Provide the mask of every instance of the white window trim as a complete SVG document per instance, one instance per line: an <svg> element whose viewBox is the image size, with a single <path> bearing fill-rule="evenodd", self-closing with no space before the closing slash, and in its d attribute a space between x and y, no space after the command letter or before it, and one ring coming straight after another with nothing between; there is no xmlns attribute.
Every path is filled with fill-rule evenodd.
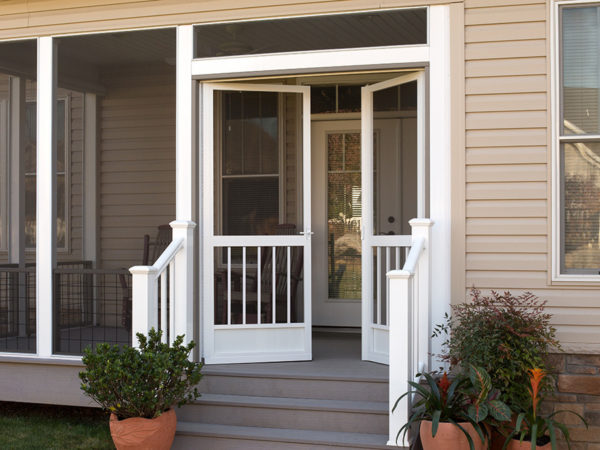
<svg viewBox="0 0 600 450"><path fill-rule="evenodd" d="M561 213L562 209L561 198L560 141L560 92L561 87L560 64L560 38L561 34L560 7L580 5L600 6L600 2L591 2L587 0L563 0L554 2L551 9L551 70L550 74L551 80L551 116L552 180L551 184L552 234L551 240L552 254L552 272L551 281L556 282L589 283L600 283L600 274L569 274L561 273L561 237L562 233L561 220Z"/></svg>
<svg viewBox="0 0 600 450"><path fill-rule="evenodd" d="M56 101L65 101L65 149L65 160L64 158L65 169L64 173L65 179L65 246L56 248L57 253L64 254L70 253L71 221L70 199L71 189L71 99L70 95L67 94L56 97ZM35 253L36 246L24 247L27 254ZM26 103L37 103L36 99L32 97L27 97ZM25 173L25 176L31 176L31 173ZM37 167L35 175L37 178Z"/></svg>
<svg viewBox="0 0 600 450"><path fill-rule="evenodd" d="M0 186L0 252L4 253L8 251L8 194L9 190L8 163L8 135L8 101L4 100L0 100L0 130L5 130L4 137L0 139L0 180L3 180Z"/></svg>

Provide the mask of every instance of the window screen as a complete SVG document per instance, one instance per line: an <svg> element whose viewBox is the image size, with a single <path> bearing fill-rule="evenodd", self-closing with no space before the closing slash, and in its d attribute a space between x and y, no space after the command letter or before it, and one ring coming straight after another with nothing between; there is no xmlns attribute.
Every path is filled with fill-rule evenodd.
<svg viewBox="0 0 600 450"><path fill-rule="evenodd" d="M561 240L561 273L572 274L600 274L600 138L600 117L599 113L600 93L600 7L587 5L582 7L561 8L561 62L560 79L561 93L559 135L561 202L560 236Z"/></svg>
<svg viewBox="0 0 600 450"><path fill-rule="evenodd" d="M407 8L405 9L347 14L324 15L295 18L202 25L196 27L196 58L316 50L423 44L427 44L427 10L423 8Z"/></svg>

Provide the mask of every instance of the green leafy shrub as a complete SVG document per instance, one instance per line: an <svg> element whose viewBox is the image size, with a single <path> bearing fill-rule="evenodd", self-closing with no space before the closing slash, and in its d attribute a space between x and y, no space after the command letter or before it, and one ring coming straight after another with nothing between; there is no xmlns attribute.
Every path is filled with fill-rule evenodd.
<svg viewBox="0 0 600 450"><path fill-rule="evenodd" d="M452 306L452 317L446 315L446 322L435 328L434 337L445 336L443 360L458 368L467 371L471 364L485 369L490 375L493 385L502 391L501 399L517 412L525 410L529 402L527 370L531 367L538 367L548 371L547 358L552 347L561 348L555 336L555 330L550 324L551 315L544 312L545 303L529 292L515 297L509 291L502 294L492 291L490 296L482 295L478 289L471 289L472 301ZM544 386L545 391L553 388L549 379Z"/></svg>
<svg viewBox="0 0 600 450"><path fill-rule="evenodd" d="M195 345L193 341L183 346L183 335L177 337L171 346L161 343L162 332L151 329L147 338L138 332L139 348L112 346L108 344L100 344L94 353L89 347L85 349L83 359L86 369L79 374L81 381L81 389L104 409L114 413L121 419L132 417L154 418L175 405L180 406L193 401L199 396L196 386L201 378L201 364L189 361L188 357Z"/></svg>

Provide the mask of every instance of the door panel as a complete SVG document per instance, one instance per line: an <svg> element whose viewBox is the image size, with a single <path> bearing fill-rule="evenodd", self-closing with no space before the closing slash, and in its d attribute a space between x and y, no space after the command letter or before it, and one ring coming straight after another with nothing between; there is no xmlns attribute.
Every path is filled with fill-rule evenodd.
<svg viewBox="0 0 600 450"><path fill-rule="evenodd" d="M310 291L311 287L310 172L310 110L309 87L252 84L202 83L203 225L203 298L204 356L207 363L229 363L304 360L311 359L311 322Z"/></svg>
<svg viewBox="0 0 600 450"><path fill-rule="evenodd" d="M389 351L389 338L388 334L390 319L388 315L390 300L386 274L391 270L401 269L411 242L409 220L424 215L424 117L423 72L416 72L362 88L361 123L362 171L362 275L362 359L387 364Z"/></svg>

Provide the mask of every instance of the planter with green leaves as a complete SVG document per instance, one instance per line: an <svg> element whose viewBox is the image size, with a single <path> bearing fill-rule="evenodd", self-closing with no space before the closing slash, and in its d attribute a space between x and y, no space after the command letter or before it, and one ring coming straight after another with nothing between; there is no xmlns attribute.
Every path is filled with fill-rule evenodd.
<svg viewBox="0 0 600 450"><path fill-rule="evenodd" d="M535 450L550 449L557 450L557 436L559 432L563 435L565 442L570 450L570 436L569 431L566 425L557 421L555 418L557 414L564 413L572 414L579 418L587 427L587 424L584 418L575 412L566 410L556 411L545 417L539 414L538 407L543 397L542 388L543 382L546 378L546 373L543 369L537 368L528 370L529 380L529 387L528 389L530 402L526 411L519 413L516 419L514 430L509 434L504 445L503 449L514 450L528 449Z"/></svg>
<svg viewBox="0 0 600 450"><path fill-rule="evenodd" d="M402 398L414 394L420 398L413 404L413 411L408 420L397 433L397 441L401 435L404 437L413 424L419 424L421 441L425 450L465 450L482 450L487 447L489 433L486 425L490 417L502 422L510 417L510 409L496 397L497 393L492 387L489 376L483 369L472 367L469 377L459 374L451 383L446 373L436 381L430 374L423 374L426 384L408 382L413 389L402 395L395 403L393 412Z"/></svg>
<svg viewBox="0 0 600 450"><path fill-rule="evenodd" d="M490 295L484 295L478 290L472 288L470 301L452 306L452 317L447 316L445 323L437 326L433 337L445 337L443 360L449 363L453 369L467 371L470 364L484 368L490 375L492 384L502 392L501 399L516 412L524 411L528 405L527 370L531 367L539 367L547 370L547 360L551 349L559 349L560 345L555 336L555 330L550 324L551 315L544 311L545 303L529 292L516 296L507 291L502 294L492 291ZM543 390L552 391L552 383L548 381L543 384Z"/></svg>
<svg viewBox="0 0 600 450"><path fill-rule="evenodd" d="M196 386L201 378L201 364L189 361L189 356L195 345L193 341L186 345L182 344L184 336L178 336L172 344L161 343L162 332L151 329L147 337L138 333L139 348L112 346L101 343L94 352L89 348L85 350L83 359L86 369L79 374L82 390L103 408L111 413L110 426L113 439L118 450L124 450L132 448L170 448L174 437L176 421L174 407L183 405L195 400L199 395Z"/></svg>

